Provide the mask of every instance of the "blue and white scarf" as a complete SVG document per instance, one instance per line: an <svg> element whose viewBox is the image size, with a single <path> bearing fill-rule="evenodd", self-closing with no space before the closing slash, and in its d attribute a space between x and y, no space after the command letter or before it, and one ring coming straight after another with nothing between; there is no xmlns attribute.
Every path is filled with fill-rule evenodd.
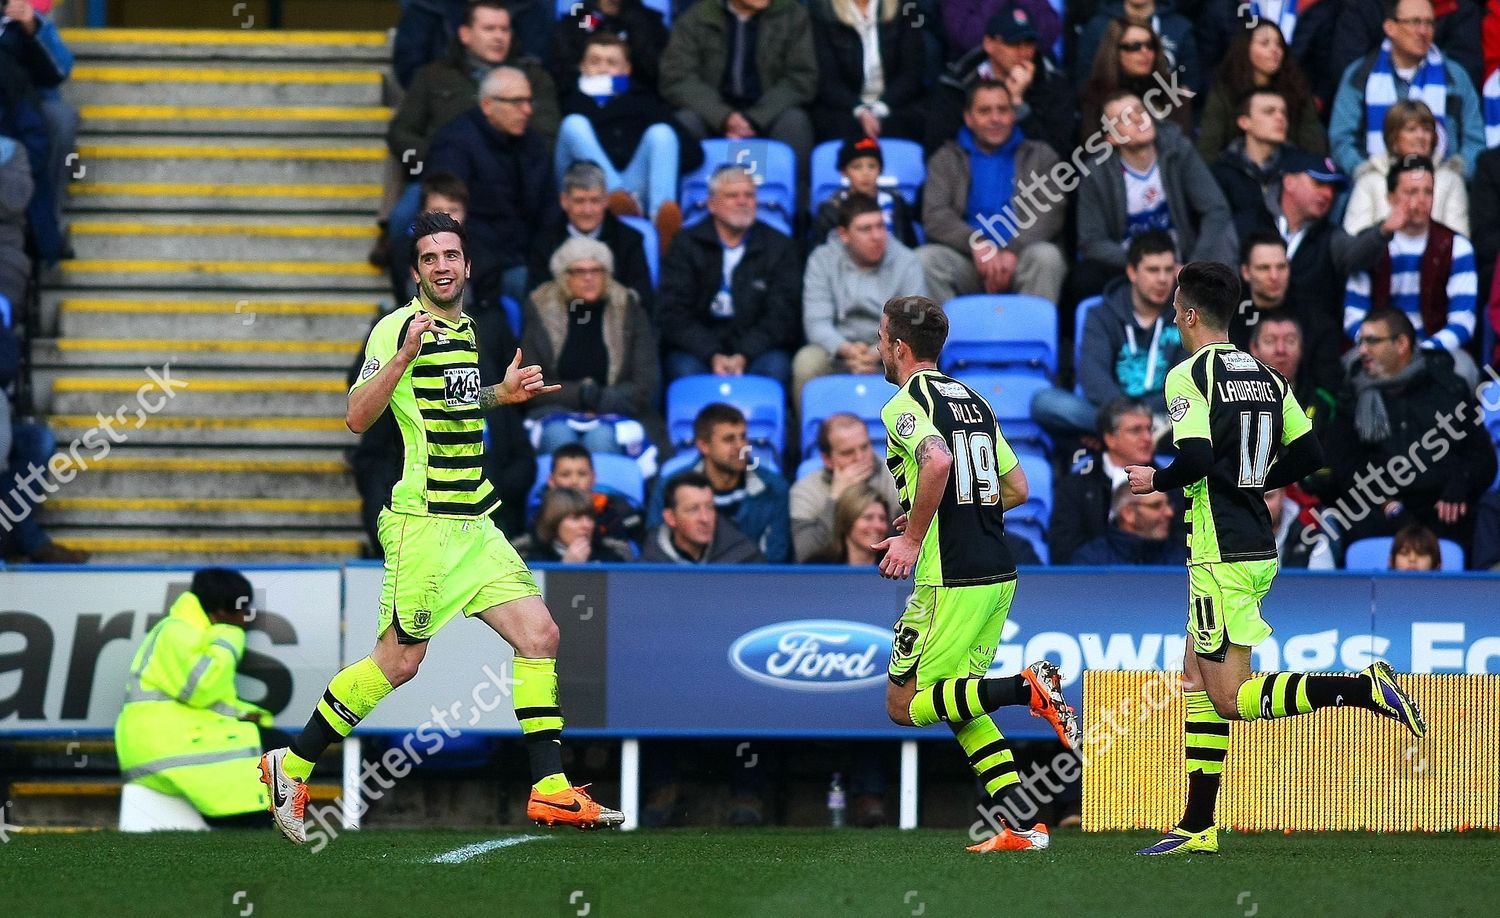
<svg viewBox="0 0 1500 918"><path fill-rule="evenodd" d="M1264 0L1258 3L1253 1L1249 4L1250 22L1257 25L1260 21L1274 22L1280 30L1286 43L1290 47L1297 22L1298 0Z"/></svg>
<svg viewBox="0 0 1500 918"><path fill-rule="evenodd" d="M1407 93L1407 98L1424 102L1433 113L1437 126L1437 139L1434 160L1440 162L1447 157L1452 129L1447 116L1447 73L1443 56L1434 44L1429 50L1423 63L1418 66ZM1367 79L1365 87L1366 113L1366 156L1387 152L1383 134L1383 126L1388 109L1398 100L1391 56L1391 41L1387 38L1381 44L1378 57Z"/></svg>
<svg viewBox="0 0 1500 918"><path fill-rule="evenodd" d="M1500 145L1500 68L1489 75L1483 85L1482 94L1482 106L1485 128L1485 148L1494 148Z"/></svg>

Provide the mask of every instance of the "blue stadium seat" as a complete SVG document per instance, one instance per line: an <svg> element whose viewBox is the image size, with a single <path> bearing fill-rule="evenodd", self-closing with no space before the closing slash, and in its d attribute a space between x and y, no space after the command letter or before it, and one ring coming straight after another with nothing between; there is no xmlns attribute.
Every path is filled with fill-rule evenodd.
<svg viewBox="0 0 1500 918"><path fill-rule="evenodd" d="M1493 442L1500 444L1500 383L1493 381L1486 381L1477 391L1477 396L1484 411L1486 428L1489 432Z"/></svg>
<svg viewBox="0 0 1500 918"><path fill-rule="evenodd" d="M522 336L524 325L523 316L524 314L521 305L512 298L507 296L501 296L501 303L509 326L519 343Z"/></svg>
<svg viewBox="0 0 1500 918"><path fill-rule="evenodd" d="M1037 446L1044 455L1050 451L1050 440L1040 426L1032 420L1030 410L1031 401L1037 392L1050 387L1048 380L1034 374L1022 372L1001 372L977 370L958 372L955 377L984 398L992 406L1004 437L1019 453L1028 445Z"/></svg>
<svg viewBox="0 0 1500 918"><path fill-rule="evenodd" d="M1047 459L1027 453L1019 453L1018 459L1028 482L1028 500L1020 506L1011 509L1007 514L1007 527L1012 519L1036 521L1044 530L1049 524L1053 498L1053 473L1051 463Z"/></svg>
<svg viewBox="0 0 1500 918"><path fill-rule="evenodd" d="M758 187L759 219L790 235L797 210L796 185L796 155L789 145L778 141L766 139L733 140L714 138L701 141L705 159L700 168L682 178L678 200L681 206L684 226L693 225L706 216L709 191L709 180L716 169L725 164L742 163L751 169Z"/></svg>
<svg viewBox="0 0 1500 918"><path fill-rule="evenodd" d="M823 464L821 455L815 453L802 460L796 470L796 475L794 480L800 480L808 475L823 469Z"/></svg>
<svg viewBox="0 0 1500 918"><path fill-rule="evenodd" d="M785 446L785 392L775 379L752 375L725 377L705 374L680 378L669 385L666 396L668 429L672 444L691 445L694 418L703 407L714 402L723 402L738 407L747 418L747 435L751 441L770 445L779 453Z"/></svg>
<svg viewBox="0 0 1500 918"><path fill-rule="evenodd" d="M680 451L662 464L657 476L657 488L679 472L696 463L700 456L696 449L689 447ZM776 453L767 444L752 444L752 467L764 469L779 474L780 468Z"/></svg>
<svg viewBox="0 0 1500 918"><path fill-rule="evenodd" d="M1006 532L1024 538L1030 543L1044 565L1049 563L1049 556L1045 532L1044 528L1032 520L1024 519L1011 520L1008 517L1005 524Z"/></svg>
<svg viewBox="0 0 1500 918"><path fill-rule="evenodd" d="M1056 308L1051 302L1035 295L963 295L950 301L944 306L951 326L948 341L941 358L941 369L950 374L968 367L1000 367L1027 371L1048 377L1056 371L1057 333Z"/></svg>
<svg viewBox="0 0 1500 918"><path fill-rule="evenodd" d="M805 386L802 393L802 425L801 448L803 456L817 456L817 431L823 420L835 413L846 412L854 414L866 422L872 442L883 443L885 439L885 430L880 414L881 408L896 393L896 388L880 375L833 374L812 379Z"/></svg>
<svg viewBox="0 0 1500 918"><path fill-rule="evenodd" d="M1388 569L1392 537L1371 537L1352 542L1346 550L1345 569L1353 571L1383 571ZM1464 569L1465 556L1462 548L1458 543L1440 538L1441 571L1460 571Z"/></svg>
<svg viewBox="0 0 1500 918"><path fill-rule="evenodd" d="M901 139L880 139L880 143L884 168L881 178L881 187L893 186L909 204L915 207L918 192L925 180L926 172L921 145L913 141ZM811 200L809 210L814 212L822 202L842 188L842 176L837 169L837 156L842 140L832 140L819 145L812 152L810 164Z"/></svg>
<svg viewBox="0 0 1500 918"><path fill-rule="evenodd" d="M1102 296L1093 296L1080 301L1075 310L1074 337L1074 371L1076 375L1081 359L1083 340L1083 331L1089 312L1102 302Z"/></svg>
<svg viewBox="0 0 1500 918"><path fill-rule="evenodd" d="M616 492L640 508L644 508L646 496L645 484L638 462L624 455L600 453L592 456L596 477L596 488ZM552 457L549 453L537 456L537 478L528 500L528 507L538 505L552 467Z"/></svg>
<svg viewBox="0 0 1500 918"><path fill-rule="evenodd" d="M653 287L659 286L659 275L660 245L657 230L651 221L643 217L623 216L619 220L642 234L646 259Z"/></svg>

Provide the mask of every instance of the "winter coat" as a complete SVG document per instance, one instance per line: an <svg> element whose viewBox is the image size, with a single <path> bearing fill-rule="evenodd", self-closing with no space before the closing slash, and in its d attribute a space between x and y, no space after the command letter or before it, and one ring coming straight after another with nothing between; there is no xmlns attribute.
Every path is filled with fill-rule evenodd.
<svg viewBox="0 0 1500 918"><path fill-rule="evenodd" d="M735 528L751 540L770 563L783 563L791 560L791 545L788 484L778 473L755 469L745 471L743 494L730 518L721 507L719 514L720 525L732 517ZM647 526L656 526L662 522L665 482L659 482L653 493L647 516ZM704 472L705 460L701 458L683 471Z"/></svg>
<svg viewBox="0 0 1500 918"><path fill-rule="evenodd" d="M1035 59L1036 64L1032 81L1016 108L1016 126L1029 138L1047 143L1059 157L1071 157L1077 140L1078 126L1078 108L1075 90L1066 73L1047 56L1039 44ZM978 47L945 68L927 102L930 111L923 148L931 153L953 138L963 123L964 102L968 87L979 79L981 67L989 61L983 47Z"/></svg>
<svg viewBox="0 0 1500 918"><path fill-rule="evenodd" d="M672 542L672 530L662 523L650 532L640 560L651 563L689 564L745 564L764 563L766 559L752 541L727 520L721 516L717 522L713 540L702 558L696 562L682 554Z"/></svg>
<svg viewBox="0 0 1500 918"><path fill-rule="evenodd" d="M720 88L729 56L729 14L720 0L700 0L674 21L670 39L662 56L660 83L664 99L675 109L687 109L698 115L716 131L734 110L721 95ZM741 113L760 130L764 130L789 108L808 104L817 90L818 72L810 20L805 8L795 0L773 0L768 8L756 16L757 33L754 60L759 77L761 96Z"/></svg>
<svg viewBox="0 0 1500 918"><path fill-rule="evenodd" d="M637 294L641 305L654 319L655 295L641 233L606 210L597 239L609 248L614 257L614 279ZM567 215L559 209L554 211L535 236L529 262L528 281L533 288L544 283L552 278L549 262L552 255L570 236Z"/></svg>
<svg viewBox="0 0 1500 918"><path fill-rule="evenodd" d="M587 40L594 34L607 32L618 36L627 43L632 82L654 93L659 89L660 56L670 37L661 12L643 5L642 0L619 0L619 12L612 16L603 12L597 0L573 3L557 21L553 29L551 72L558 87L564 91L576 85Z"/></svg>
<svg viewBox="0 0 1500 918"><path fill-rule="evenodd" d="M1393 160L1389 153L1380 153L1362 162L1354 174L1354 182L1343 220L1343 228L1352 235L1384 221L1390 211L1387 193L1387 176ZM1465 182L1462 163L1452 156L1437 164L1431 219L1468 237L1470 228L1469 195Z"/></svg>
<svg viewBox="0 0 1500 918"><path fill-rule="evenodd" d="M1077 566L1166 566L1185 565L1188 558L1185 539L1169 535L1166 539L1147 539L1111 525L1104 534L1082 545L1074 552L1071 563Z"/></svg>
<svg viewBox="0 0 1500 918"><path fill-rule="evenodd" d="M922 207L923 225L930 242L940 243L966 256L971 252L970 240L975 230L967 220L971 176L969 155L956 140L949 140L929 160ZM1035 214L1035 221L1021 229L1006 247L1019 255L1035 242L1055 242L1064 227L1066 205L1052 203L1042 195L1034 195L1035 205L1014 207L1012 212L1024 222L1028 214ZM1033 185L1059 161L1050 146L1035 140L1023 139L1014 152L1014 172L1016 185L1027 182ZM1007 202L996 202L995 214L1001 213Z"/></svg>
<svg viewBox="0 0 1500 918"><path fill-rule="evenodd" d="M813 106L815 119L820 111L841 114L851 113L860 103L865 78L863 44L858 32L837 18L827 0L815 0L811 7L818 75L817 93ZM879 100L893 112L908 112L920 106L925 96L923 83L925 47L920 27L914 27L910 4L903 3L896 16L876 26L884 88Z"/></svg>
<svg viewBox="0 0 1500 918"><path fill-rule="evenodd" d="M1210 163L1216 162L1232 140L1243 136L1236 123L1238 100L1232 99L1221 80L1210 91L1203 109L1196 147L1203 159ZM1299 117L1288 121L1286 139L1287 144L1322 156L1328 154L1328 137L1318 117L1315 101L1310 95L1303 101Z"/></svg>

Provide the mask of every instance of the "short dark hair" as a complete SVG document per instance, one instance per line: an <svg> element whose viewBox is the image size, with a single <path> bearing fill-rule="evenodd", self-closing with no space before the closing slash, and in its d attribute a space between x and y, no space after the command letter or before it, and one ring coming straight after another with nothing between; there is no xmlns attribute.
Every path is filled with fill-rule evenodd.
<svg viewBox="0 0 1500 918"><path fill-rule="evenodd" d="M746 418L739 408L725 403L716 402L705 405L695 417L693 425L693 436L695 441L706 441L711 438L715 427L722 424L746 424Z"/></svg>
<svg viewBox="0 0 1500 918"><path fill-rule="evenodd" d="M1151 408L1143 399L1127 396L1116 396L1102 405L1096 414L1096 428L1100 435L1113 433L1118 429L1121 419L1128 414L1144 414L1150 418L1153 413Z"/></svg>
<svg viewBox="0 0 1500 918"><path fill-rule="evenodd" d="M591 46L620 48L625 54L628 63L630 59L629 45L618 35L606 30L601 29L594 32L586 39L580 57L580 62Z"/></svg>
<svg viewBox="0 0 1500 918"><path fill-rule="evenodd" d="M676 511L676 493L684 487L703 488L712 491L712 484L704 473L692 470L686 470L675 475L668 480L663 488L663 508Z"/></svg>
<svg viewBox="0 0 1500 918"><path fill-rule="evenodd" d="M878 202L873 196L863 193L855 192L847 195L836 205L837 227L847 229L857 217L871 213L884 213Z"/></svg>
<svg viewBox="0 0 1500 918"><path fill-rule="evenodd" d="M1442 560L1439 540L1433 531L1419 523L1413 523L1399 530L1393 537L1389 555L1388 564L1393 566L1398 556L1408 551L1427 557L1431 561L1433 570L1440 570Z"/></svg>
<svg viewBox="0 0 1500 918"><path fill-rule="evenodd" d="M508 3L498 0L470 0L465 13L464 25L472 28L474 24L475 13L481 8L495 10L499 10L511 13Z"/></svg>
<svg viewBox="0 0 1500 918"><path fill-rule="evenodd" d="M1167 253L1176 254L1176 243L1167 231L1159 229L1152 229L1137 233L1131 237L1126 250L1127 266L1137 267L1144 256Z"/></svg>
<svg viewBox="0 0 1500 918"><path fill-rule="evenodd" d="M1260 339L1263 329L1276 323L1290 324L1295 328L1300 338L1305 342L1306 336L1301 322L1294 316L1282 310L1260 312L1257 323L1251 328L1249 346L1254 347Z"/></svg>
<svg viewBox="0 0 1500 918"><path fill-rule="evenodd" d="M1248 234L1240 247L1239 262L1242 266L1250 264L1250 256L1255 247L1263 245L1273 245L1278 246L1284 251L1288 248L1285 240L1276 230L1264 229L1256 229Z"/></svg>
<svg viewBox="0 0 1500 918"><path fill-rule="evenodd" d="M442 233L452 233L458 236L461 248L464 252L465 262L469 261L467 250L467 239L463 226L450 215L442 212L429 211L420 214L412 225L411 240L411 260L414 265L418 262L419 255L418 244L423 238Z"/></svg>
<svg viewBox="0 0 1500 918"><path fill-rule="evenodd" d="M1407 338L1412 348L1416 348L1416 330L1411 320L1403 311L1390 307L1375 309L1369 312L1362 323L1367 325L1371 322L1380 322L1388 329L1393 336Z"/></svg>
<svg viewBox="0 0 1500 918"><path fill-rule="evenodd" d="M978 94L983 91L992 90L1000 90L1005 92L1008 100L1014 102L1011 96L1009 88L1004 82L991 78L981 78L970 84L965 93L964 106L964 112L969 111L973 106Z"/></svg>
<svg viewBox="0 0 1500 918"><path fill-rule="evenodd" d="M1234 270L1219 262L1195 261L1187 264L1179 271L1177 282L1177 296L1184 306L1195 309L1201 316L1206 327L1218 330L1227 329L1229 319L1234 313L1240 300L1241 282Z"/></svg>
<svg viewBox="0 0 1500 918"><path fill-rule="evenodd" d="M1280 90L1270 87L1257 87L1245 93L1240 97L1236 109L1236 118L1249 114L1251 101L1256 95L1271 95L1281 99L1285 103L1287 98Z"/></svg>
<svg viewBox="0 0 1500 918"><path fill-rule="evenodd" d="M949 321L942 307L930 298L919 295L905 295L891 298L884 304L883 313L888 319L887 335L892 341L899 340L904 341L918 360L937 360L949 334Z"/></svg>
<svg viewBox="0 0 1500 918"><path fill-rule="evenodd" d="M1435 167L1432 159L1424 155L1408 154L1400 157L1392 162L1386 177L1387 193L1393 193L1396 189L1401 175L1411 172L1425 172L1435 177Z"/></svg>
<svg viewBox="0 0 1500 918"><path fill-rule="evenodd" d="M1400 0L1385 0L1383 5L1384 9L1383 16L1384 20L1395 20L1397 16Z"/></svg>
<svg viewBox="0 0 1500 918"><path fill-rule="evenodd" d="M588 463L591 469L594 465L591 452L580 443L575 442L564 444L555 449L551 454L554 467L558 461L566 459L582 459Z"/></svg>
<svg viewBox="0 0 1500 918"><path fill-rule="evenodd" d="M197 597L205 612L211 614L250 610L253 599L253 589L248 579L238 571L221 567L202 568L194 572L189 589Z"/></svg>
<svg viewBox="0 0 1500 918"><path fill-rule="evenodd" d="M821 454L828 455L833 451L830 437L832 428L837 424L848 424L857 426L868 431L868 428L863 420L853 413L845 411L846 412L836 412L823 419L819 425L816 440L817 448Z"/></svg>
<svg viewBox="0 0 1500 918"><path fill-rule="evenodd" d="M458 201L467 207L469 200L469 193L465 182L454 173L446 171L441 171L430 174L421 184L421 201L425 203L429 195L436 194Z"/></svg>

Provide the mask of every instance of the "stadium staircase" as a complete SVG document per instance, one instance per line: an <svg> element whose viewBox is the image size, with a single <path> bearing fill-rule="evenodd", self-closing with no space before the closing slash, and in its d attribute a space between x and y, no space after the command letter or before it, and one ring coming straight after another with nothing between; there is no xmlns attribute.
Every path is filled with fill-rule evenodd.
<svg viewBox="0 0 1500 918"><path fill-rule="evenodd" d="M126 422L113 425L121 442L44 504L43 521L57 541L90 551L102 563L330 561L358 557L363 544L358 499L343 456L355 438L344 428L345 374L390 287L365 258L374 240L386 153L382 139L391 111L382 104L390 49L384 32L104 30L64 32L79 61L66 91L83 116L68 216L76 256L45 280L40 305L43 336L32 348L37 403L64 450L122 407ZM188 384L137 426L137 392L170 363L169 378ZM94 456L98 432L79 451Z"/></svg>

